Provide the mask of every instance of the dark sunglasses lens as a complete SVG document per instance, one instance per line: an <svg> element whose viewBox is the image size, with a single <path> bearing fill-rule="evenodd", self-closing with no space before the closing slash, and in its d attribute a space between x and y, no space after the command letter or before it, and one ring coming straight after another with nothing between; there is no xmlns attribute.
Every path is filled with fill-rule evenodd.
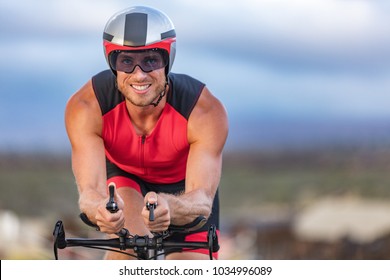
<svg viewBox="0 0 390 280"><path fill-rule="evenodd" d="M143 72L151 72L151 71L163 68L168 64L168 54L165 50L155 49L154 50L136 51L120 51L114 52L110 55L109 59L110 65L115 71L119 71L128 73L132 73L137 65L139 66Z"/></svg>

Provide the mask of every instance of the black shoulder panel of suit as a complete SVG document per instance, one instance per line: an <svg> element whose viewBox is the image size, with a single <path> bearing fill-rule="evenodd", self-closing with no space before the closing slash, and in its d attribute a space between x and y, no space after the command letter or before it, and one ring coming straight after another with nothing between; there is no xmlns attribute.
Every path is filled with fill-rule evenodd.
<svg viewBox="0 0 390 280"><path fill-rule="evenodd" d="M187 75L170 73L169 76L170 90L167 96L167 102L184 117L188 119L205 85L201 82ZM109 70L105 70L92 77L93 88L101 109L103 115L105 114L115 107L120 103L124 101L124 97L117 88L116 83L116 76Z"/></svg>
<svg viewBox="0 0 390 280"><path fill-rule="evenodd" d="M108 112L124 100L123 96L117 88L116 85L116 77L110 70L106 70L99 73L92 77L92 82L94 91L100 106L103 115Z"/></svg>
<svg viewBox="0 0 390 280"><path fill-rule="evenodd" d="M170 88L171 89L167 97L167 102L173 106L178 112L188 120L189 117L194 107L198 100L203 89L205 84L187 75L181 74L169 73Z"/></svg>

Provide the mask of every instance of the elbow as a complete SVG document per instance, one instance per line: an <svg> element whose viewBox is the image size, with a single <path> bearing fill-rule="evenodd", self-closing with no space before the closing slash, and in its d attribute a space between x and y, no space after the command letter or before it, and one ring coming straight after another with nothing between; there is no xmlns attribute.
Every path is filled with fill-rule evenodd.
<svg viewBox="0 0 390 280"><path fill-rule="evenodd" d="M82 213L84 213L88 211L87 202L86 204L85 198L84 200L82 196L80 196L78 202L79 208Z"/></svg>
<svg viewBox="0 0 390 280"><path fill-rule="evenodd" d="M207 220L210 216L212 211L211 212L211 208L205 205L201 206L203 207L199 207L197 213L196 211L196 216L202 216L206 218Z"/></svg>

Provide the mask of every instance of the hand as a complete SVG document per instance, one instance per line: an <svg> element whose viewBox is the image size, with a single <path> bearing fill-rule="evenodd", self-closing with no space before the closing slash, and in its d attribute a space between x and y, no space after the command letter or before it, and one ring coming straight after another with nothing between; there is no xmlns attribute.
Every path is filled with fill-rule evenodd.
<svg viewBox="0 0 390 280"><path fill-rule="evenodd" d="M122 212L124 202L116 190L114 193L114 200L118 208L117 212L110 212L107 208L107 203L109 199L104 200L104 203L100 203L97 209L97 213L95 217L98 225L101 231L107 233L115 233L120 231L124 226L124 220L125 222L123 211Z"/></svg>
<svg viewBox="0 0 390 280"><path fill-rule="evenodd" d="M154 192L150 192L145 195L144 202L145 205L141 213L143 217L145 224L151 232L161 232L167 230L170 223L170 211L169 206L167 200L163 196L159 195L159 196ZM157 206L154 210L154 221L149 221L149 215L150 213L146 206L147 203L152 204L157 204Z"/></svg>

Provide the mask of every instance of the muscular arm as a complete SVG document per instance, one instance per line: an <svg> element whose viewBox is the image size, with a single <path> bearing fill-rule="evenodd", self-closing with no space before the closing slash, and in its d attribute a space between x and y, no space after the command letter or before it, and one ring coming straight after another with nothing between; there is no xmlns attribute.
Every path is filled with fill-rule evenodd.
<svg viewBox="0 0 390 280"><path fill-rule="evenodd" d="M176 196L165 194L158 194L168 201L171 219L171 223L179 225L188 223L194 220L197 216L201 215L208 217L211 213L213 200L220 181L222 165L222 151L227 137L228 129L227 115L223 106L216 98L212 96L208 89L204 88L196 106L193 111L189 119L188 126L188 137L190 145L190 149L187 166L185 193Z"/></svg>
<svg viewBox="0 0 390 280"><path fill-rule="evenodd" d="M102 125L102 121L100 109L92 88L92 82L90 81L75 94L71 98L68 102L65 113L65 119L66 127L72 150L72 167L78 188L79 194L79 202L80 210L86 214L92 222L96 223L96 217L99 206L103 205L107 200L106 181L105 158L103 141L100 135Z"/></svg>

